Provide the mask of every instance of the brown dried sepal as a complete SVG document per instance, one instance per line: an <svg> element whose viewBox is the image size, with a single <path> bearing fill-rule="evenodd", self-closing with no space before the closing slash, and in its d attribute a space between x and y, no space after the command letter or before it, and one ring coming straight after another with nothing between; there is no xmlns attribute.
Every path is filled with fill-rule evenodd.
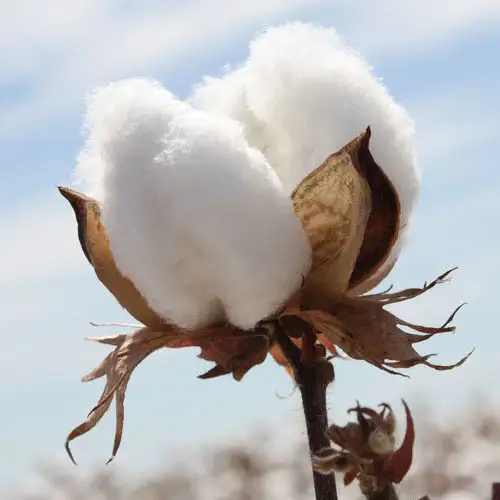
<svg viewBox="0 0 500 500"><path fill-rule="evenodd" d="M71 459L75 463L70 447L71 441L93 429L109 409L114 398L116 406L116 428L112 455L108 462L114 458L120 446L124 421L124 399L129 380L135 368L149 355L162 348L201 347L200 358L216 362L216 367L200 377L205 378L232 373L236 380L240 380L247 371L255 365L263 362L268 352L271 340L267 337L265 332L250 332L242 331L230 326L224 326L201 329L193 332L183 330L173 326L169 326L160 331L145 327L133 333L106 337L87 338L103 344L113 345L114 349L95 369L82 379L83 383L106 376L106 385L96 406L88 413L87 420L72 430L66 440L66 449Z"/></svg>
<svg viewBox="0 0 500 500"><path fill-rule="evenodd" d="M456 309L441 327L428 327L410 323L399 318L383 308L388 305L418 297L440 283L447 281L453 269L421 288L411 288L395 293L383 293L358 297L342 297L330 305L328 310L312 310L302 306L299 295L297 295L281 313L279 317L284 318L291 316L299 318L312 326L320 339L324 337L352 358L366 361L381 369L390 373L402 375L398 370L421 364L440 371L453 369L463 364L472 352L471 352L452 365L437 365L429 362L430 355L421 355L414 349L413 345L431 338L436 334L452 332L456 329L450 324L460 307ZM409 333L401 326L422 334Z"/></svg>

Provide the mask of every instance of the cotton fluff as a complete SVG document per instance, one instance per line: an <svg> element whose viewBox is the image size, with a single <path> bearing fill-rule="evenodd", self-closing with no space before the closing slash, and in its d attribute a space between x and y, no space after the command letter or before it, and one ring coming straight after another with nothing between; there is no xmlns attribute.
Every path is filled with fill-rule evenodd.
<svg viewBox="0 0 500 500"><path fill-rule="evenodd" d="M387 90L373 74L370 67L356 52L345 45L334 30L300 23L293 23L272 28L260 35L251 43L249 58L243 65L219 78L207 78L197 88L190 100L195 106L235 118L245 125L248 142L262 151L279 176L287 191L291 192L304 176L323 163L327 156L339 149L370 125L372 132L371 149L373 156L397 189L401 204L401 227L406 228L412 208L418 196L420 178L412 148L414 132L413 123L406 110L394 102Z"/></svg>
<svg viewBox="0 0 500 500"><path fill-rule="evenodd" d="M111 250L119 270L133 282L155 312L168 321L186 328L195 328L225 319L247 330L280 307L300 285L310 266L310 247L299 220L295 217L291 200L261 152L248 145L241 124L231 118L197 110L178 100L158 83L143 79L134 79L112 84L95 92L89 102L87 117L87 138L85 147L79 158L77 170L80 179L101 203L103 221L109 236Z"/></svg>

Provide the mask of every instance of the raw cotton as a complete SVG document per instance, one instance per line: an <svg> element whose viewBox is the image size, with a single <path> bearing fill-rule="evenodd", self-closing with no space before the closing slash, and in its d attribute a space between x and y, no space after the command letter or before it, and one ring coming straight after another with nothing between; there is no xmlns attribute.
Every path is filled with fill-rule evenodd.
<svg viewBox="0 0 500 500"><path fill-rule="evenodd" d="M248 145L242 125L231 118L194 109L188 104L178 100L157 82L141 79L131 79L97 90L90 98L86 120L87 142L78 162L77 175L102 206L102 218L109 237L111 251L121 273L130 278L155 312L168 321L185 328L195 328L226 319L247 330L280 307L300 285L310 266L310 247L299 220L295 217L291 200L262 153Z"/></svg>
<svg viewBox="0 0 500 500"><path fill-rule="evenodd" d="M249 57L243 65L219 78L205 78L192 95L191 100L195 106L235 118L245 125L247 139L251 145L261 150L277 173L288 192L292 191L304 176L320 165L327 157L369 126L372 131L371 152L398 192L401 204L401 238L406 229L411 212L418 195L420 177L412 150L414 132L413 123L405 109L396 103L365 61L353 50L345 45L334 30L300 23L292 23L269 29L251 42ZM395 260L399 249L400 241L388 262Z"/></svg>

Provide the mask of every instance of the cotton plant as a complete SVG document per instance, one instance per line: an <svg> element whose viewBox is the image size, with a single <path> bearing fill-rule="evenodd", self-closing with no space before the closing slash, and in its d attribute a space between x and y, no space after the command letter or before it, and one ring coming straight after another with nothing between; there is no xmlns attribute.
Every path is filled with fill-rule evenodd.
<svg viewBox="0 0 500 500"><path fill-rule="evenodd" d="M66 445L71 457L69 442L92 429L116 400L116 429L112 459L119 449L123 430L125 389L133 371L148 355L161 348L201 347L201 357L216 364L202 378L231 374L237 381L269 354L290 373L301 390L311 452L327 447L326 387L333 379L332 357L341 352L391 373L422 364L438 370L450 369L464 362L466 357L451 366L436 365L415 350L414 344L455 329L450 325L454 313L442 327L427 327L406 322L384 309L386 305L417 297L449 277L450 271L423 287L388 293L366 294L383 280L395 264L418 192L419 175L412 150L413 124L407 112L394 101L360 56L344 45L333 30L294 23L268 30L252 42L247 62L219 78L207 78L182 102L155 80L129 79L97 89L89 98L85 122L86 140L75 168L79 191L65 187L58 188L75 210L81 247L99 279L141 325L136 332L92 339L115 348L83 381L106 377L105 391L86 420L69 434ZM314 473L317 499L336 498L334 476Z"/></svg>

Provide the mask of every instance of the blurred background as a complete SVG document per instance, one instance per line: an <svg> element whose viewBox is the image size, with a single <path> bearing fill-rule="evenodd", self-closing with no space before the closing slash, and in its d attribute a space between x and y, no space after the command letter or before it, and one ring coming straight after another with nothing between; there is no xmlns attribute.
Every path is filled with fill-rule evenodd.
<svg viewBox="0 0 500 500"><path fill-rule="evenodd" d="M209 366L196 357L196 348L159 352L137 369L128 389L124 442L116 461L104 468L112 446L113 415L109 415L95 430L72 446L80 467L69 469L63 446L67 432L86 417L102 389L100 382L84 385L78 382L105 355L106 347L83 342L85 336L115 332L95 331L88 322L131 321L97 280L79 248L73 214L55 187L70 184L76 155L82 144L81 128L85 96L94 86L129 76L154 76L179 97L186 97L205 74L218 75L226 65L235 66L246 58L249 41L266 26L297 20L334 27L369 60L397 100L409 109L416 122L419 162L423 172L422 195L414 216L412 233L402 257L384 285L419 286L453 266L460 266L452 282L395 309L406 320L439 325L460 302L469 303L456 317L457 334L432 339L420 351L440 353L435 362L452 363L475 347L475 352L464 366L451 372L437 373L423 367L410 370L411 379L388 375L360 362L339 360L336 365L336 381L329 393L330 418L340 424L357 398L366 406L388 401L401 413L400 397L406 398L415 413L417 429L417 461L402 498L414 499L425 494L444 499L488 498L491 481L500 479L500 426L498 378L500 340L496 318L499 266L500 173L496 150L500 126L500 2L496 0L239 0L188 0L184 2L145 0L0 1L0 333L0 497L40 499L114 499L129 498L204 499L311 498L300 400L287 375L270 360L250 372L240 384L229 377L202 382L195 377ZM347 493L356 498L355 485Z"/></svg>

